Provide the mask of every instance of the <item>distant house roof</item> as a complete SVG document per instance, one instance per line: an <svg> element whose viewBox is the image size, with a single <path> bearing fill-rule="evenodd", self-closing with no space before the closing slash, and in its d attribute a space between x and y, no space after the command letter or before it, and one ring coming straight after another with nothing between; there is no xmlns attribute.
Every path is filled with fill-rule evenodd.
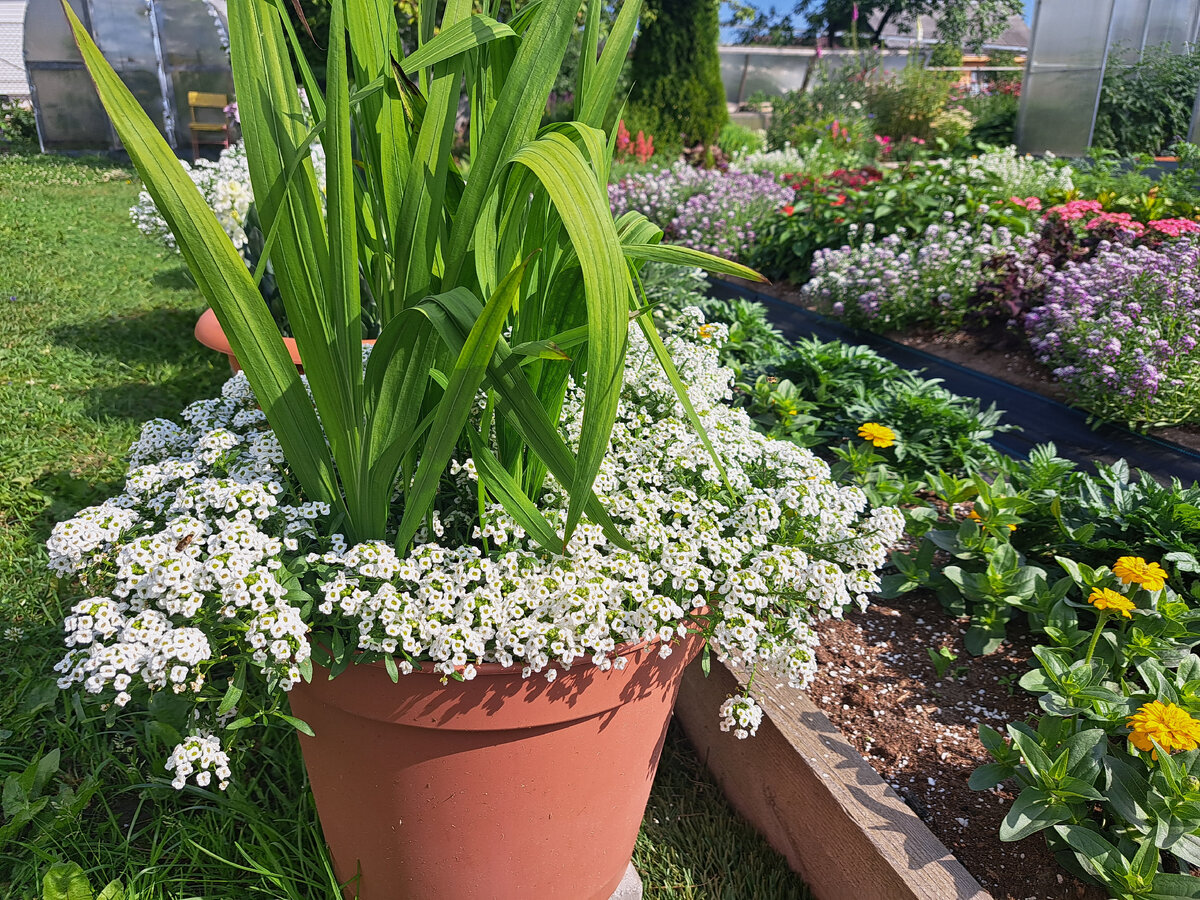
<svg viewBox="0 0 1200 900"><path fill-rule="evenodd" d="M930 16L903 16L888 20L881 37L883 46L890 48L902 48L912 46L918 42L922 45L931 45L937 43L939 38L936 20ZM997 50L1027 51L1031 42L1032 33L1030 27L1020 15L1010 17L1003 33L996 38L983 44L984 49ZM872 26L879 21L881 14L877 13L872 18Z"/></svg>

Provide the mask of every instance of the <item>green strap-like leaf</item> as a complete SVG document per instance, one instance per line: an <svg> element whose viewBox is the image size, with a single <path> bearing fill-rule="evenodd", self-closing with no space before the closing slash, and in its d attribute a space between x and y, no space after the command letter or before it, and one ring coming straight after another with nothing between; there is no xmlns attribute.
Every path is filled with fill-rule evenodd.
<svg viewBox="0 0 1200 900"><path fill-rule="evenodd" d="M497 177L516 152L535 135L575 24L578 0L542 0L530 15L527 31L517 27L515 20L509 24L522 38L516 57L507 71L481 140L472 147L470 176L443 254L445 262L443 286L463 283L460 276L470 257L468 251L481 210L488 195L499 187Z"/></svg>
<svg viewBox="0 0 1200 900"><path fill-rule="evenodd" d="M510 27L485 15L475 14L444 29L430 41L403 59L402 70L411 77L422 69L439 63L500 38L517 36Z"/></svg>
<svg viewBox="0 0 1200 900"><path fill-rule="evenodd" d="M466 424L510 310L519 292L526 267L522 264L504 279L476 319L460 351L438 409L438 413L427 439L412 483L405 495L405 508L395 544L402 552L406 550L432 504L439 481ZM469 309L479 301L463 287L429 299L425 304L447 308Z"/></svg>
<svg viewBox="0 0 1200 900"><path fill-rule="evenodd" d="M480 434L472 427L468 427L472 457L481 482L492 495L497 498L519 525L544 548L552 552L560 552L562 548L561 538L534 503L526 496L517 482L499 462Z"/></svg>
<svg viewBox="0 0 1200 900"><path fill-rule="evenodd" d="M579 104L576 118L585 124L602 129L610 101L629 53L642 5L641 0L625 0L605 42L604 49L581 94L577 99Z"/></svg>
<svg viewBox="0 0 1200 900"><path fill-rule="evenodd" d="M650 260L678 265L697 267L716 273L735 276L758 282L766 282L766 277L744 265L709 254L705 252L678 245L658 244L622 243L622 250L628 258L640 260Z"/></svg>
<svg viewBox="0 0 1200 900"><path fill-rule="evenodd" d="M575 144L561 133L551 133L523 147L514 157L514 162L526 166L537 175L560 216L577 254L583 279L589 334L585 402L574 481L568 488L570 495L564 538L569 539L581 515L603 457L607 453L623 380L625 351L628 339L628 310L631 304L632 288L607 200L607 193Z"/></svg>
<svg viewBox="0 0 1200 900"><path fill-rule="evenodd" d="M62 3L78 47L119 137L173 234L196 283L212 307L241 364L298 480L310 498L330 503L336 511L343 508L333 471L333 465L316 415L278 331L244 263L199 192L149 118L106 61L69 6Z"/></svg>

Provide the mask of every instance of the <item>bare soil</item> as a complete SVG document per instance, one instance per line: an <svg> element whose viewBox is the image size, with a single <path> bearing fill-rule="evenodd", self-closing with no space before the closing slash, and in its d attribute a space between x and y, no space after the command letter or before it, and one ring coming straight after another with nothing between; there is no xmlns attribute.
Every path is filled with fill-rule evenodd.
<svg viewBox="0 0 1200 900"><path fill-rule="evenodd" d="M1046 367L1039 362L1019 338L998 343L992 338L965 332L945 334L928 332L908 333L895 332L883 335L888 339L1064 403L1070 403L1067 392ZM1147 433L1156 438L1178 444L1191 450L1200 451L1200 426L1173 426L1150 429ZM788 303L816 312L813 306L802 298L797 288L788 284L769 285L753 284L734 278L728 279Z"/></svg>
<svg viewBox="0 0 1200 900"><path fill-rule="evenodd" d="M998 825L1018 793L1011 781L991 791L973 792L967 785L973 768L992 760L978 739L978 725L987 724L1003 733L1007 723L1024 720L1037 712L1036 699L1017 685L1031 655L1028 637L1017 636L990 656L971 658L962 644L968 621L951 619L932 595L916 593L895 601L877 601L865 611L821 624L818 673L807 693L881 776L891 785L973 875L998 900L1103 900L1104 891L1083 885L1058 866L1040 834L1014 844L999 841ZM940 677L927 652L947 647L958 656Z"/></svg>

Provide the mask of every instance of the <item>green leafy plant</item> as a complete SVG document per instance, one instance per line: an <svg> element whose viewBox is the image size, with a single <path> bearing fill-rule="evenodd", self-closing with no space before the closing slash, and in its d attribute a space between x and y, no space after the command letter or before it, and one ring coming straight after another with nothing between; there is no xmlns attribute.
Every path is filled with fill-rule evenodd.
<svg viewBox="0 0 1200 900"><path fill-rule="evenodd" d="M1200 51L1193 47L1182 53L1175 53L1169 45L1147 48L1136 62L1126 64L1117 53L1110 54L1101 87L1093 140L1093 146L1113 150L1124 157L1144 153L1159 154L1187 135L1197 88L1200 83Z"/></svg>
<svg viewBox="0 0 1200 900"><path fill-rule="evenodd" d="M1200 881L1185 873L1200 862L1200 725L1197 719L1200 660L1191 650L1200 640L1200 612L1166 583L1164 574L1141 559L1121 558L1111 571L1059 557L1065 576L1039 592L1046 612L1041 629L1053 643L1034 647L1035 667L1020 679L1021 687L1037 695L1042 712L1035 728L1021 722L1008 725L1008 739L985 725L979 735L994 759L971 775L971 787L984 790L1012 777L1022 789L1000 826L1000 840L1015 841L1042 832L1065 866L1083 879L1102 885L1111 896L1130 900L1200 896ZM1090 635L1080 618L1096 615Z"/></svg>
<svg viewBox="0 0 1200 900"><path fill-rule="evenodd" d="M605 194L612 141L600 130L636 23L638 3L625 4L600 54L599 8L589 12L576 93L576 122L537 128L575 23L576 0L527 7L506 24L453 0L443 9L436 37L434 4L420 6L420 48L403 58L392 25L391 3L332 4L326 93L321 92L299 53L282 2L246 0L231 6L231 52L251 177L277 287L308 375L310 402L249 273L169 151L76 20L71 25L112 119L235 351L306 497L329 504L351 539L383 538L392 527L396 546L405 549L431 509L438 481L460 439L477 391L486 383L496 395L499 465L516 479L503 485L490 473L483 479L518 518L543 535L533 501L548 470L572 490L565 540L584 514L607 521L590 490L612 426L637 268L646 258L664 258L749 274L744 268L658 243L662 233L635 213L613 222ZM569 451L552 423L572 371L581 380L586 357L585 421L577 453ZM449 153L463 82L471 104L471 177L464 181ZM382 331L364 372L357 331L363 290L375 298ZM307 149L319 134L328 158L327 202L321 203ZM304 76L316 126L306 129L291 72L294 63ZM658 338L645 318L638 318L652 343Z"/></svg>
<svg viewBox="0 0 1200 900"><path fill-rule="evenodd" d="M684 145L714 142L728 117L717 49L719 26L717 0L656 0L641 29L630 66L632 118L639 128L651 133L665 145L674 144L678 138Z"/></svg>
<svg viewBox="0 0 1200 900"><path fill-rule="evenodd" d="M936 676L939 680L945 678L951 671L953 664L958 658L958 654L947 647L941 646L936 649L927 647L927 654L934 667ZM965 667L956 667L951 677L957 677L959 673L965 671Z"/></svg>

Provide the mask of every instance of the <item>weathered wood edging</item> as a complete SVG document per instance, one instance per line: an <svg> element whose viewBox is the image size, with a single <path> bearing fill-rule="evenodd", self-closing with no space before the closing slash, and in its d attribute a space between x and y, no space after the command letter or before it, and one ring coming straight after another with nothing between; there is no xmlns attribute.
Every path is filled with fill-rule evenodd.
<svg viewBox="0 0 1200 900"><path fill-rule="evenodd" d="M728 695L741 692L745 678L714 660L706 679L697 660L686 670L675 713L691 743L737 812L750 822L805 880L817 900L991 900L970 874L848 742L827 717L803 694L760 673L755 676L754 693L766 713L755 738L740 740L720 731L716 709Z"/></svg>

